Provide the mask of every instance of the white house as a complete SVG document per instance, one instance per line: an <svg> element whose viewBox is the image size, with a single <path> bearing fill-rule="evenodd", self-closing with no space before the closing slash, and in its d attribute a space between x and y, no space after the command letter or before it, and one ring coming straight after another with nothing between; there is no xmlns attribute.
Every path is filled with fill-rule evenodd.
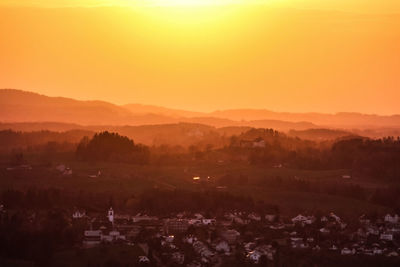
<svg viewBox="0 0 400 267"><path fill-rule="evenodd" d="M100 170L96 173L98 174L91 174L87 176L90 178L97 178L101 176L101 171Z"/></svg>
<svg viewBox="0 0 400 267"><path fill-rule="evenodd" d="M304 246L303 238L293 237L291 238L290 239L291 243L291 247L294 248L302 248L300 247Z"/></svg>
<svg viewBox="0 0 400 267"><path fill-rule="evenodd" d="M86 216L86 211L82 210L83 211L77 210L72 214L72 217L73 219L77 219L82 218Z"/></svg>
<svg viewBox="0 0 400 267"><path fill-rule="evenodd" d="M138 262L141 263L149 263L150 261L148 257L146 256L139 256L138 258Z"/></svg>
<svg viewBox="0 0 400 267"><path fill-rule="evenodd" d="M344 247L341 251L341 255L354 255L355 253L355 249L350 250L350 249L345 247L345 249Z"/></svg>
<svg viewBox="0 0 400 267"><path fill-rule="evenodd" d="M336 222L340 223L341 222L341 218L332 212L330 214L331 219L332 217Z"/></svg>
<svg viewBox="0 0 400 267"><path fill-rule="evenodd" d="M261 216L257 215L259 214L254 213L250 213L248 216L249 219L252 220L257 221L261 221Z"/></svg>
<svg viewBox="0 0 400 267"><path fill-rule="evenodd" d="M183 238L183 242L190 244L194 244L192 243L197 240L196 237L194 237L190 235L191 236L187 236Z"/></svg>
<svg viewBox="0 0 400 267"><path fill-rule="evenodd" d="M388 254L385 255L388 257L397 257L400 255L395 251L391 251L393 252L389 252Z"/></svg>
<svg viewBox="0 0 400 267"><path fill-rule="evenodd" d="M62 174L65 176L69 176L73 174L71 173L73 173L71 168L66 168L64 172Z"/></svg>
<svg viewBox="0 0 400 267"><path fill-rule="evenodd" d="M334 251L338 250L338 248L334 245L333 245L329 247L329 250Z"/></svg>
<svg viewBox="0 0 400 267"><path fill-rule="evenodd" d="M321 249L319 245L317 245L313 247L312 250L316 251L320 251Z"/></svg>
<svg viewBox="0 0 400 267"><path fill-rule="evenodd" d="M197 214L194 214L194 217L197 219L202 219L205 217L201 214L199 213L195 213Z"/></svg>
<svg viewBox="0 0 400 267"><path fill-rule="evenodd" d="M258 138L254 140L253 143L253 147L256 148L265 148L266 144L265 140L261 138Z"/></svg>
<svg viewBox="0 0 400 267"><path fill-rule="evenodd" d="M202 224L205 225L212 225L216 223L216 220L214 219L202 219Z"/></svg>
<svg viewBox="0 0 400 267"><path fill-rule="evenodd" d="M159 219L157 218L159 217L154 217L146 215L143 215L139 213L138 214L132 217L132 221L136 223L136 222L145 221L151 221Z"/></svg>
<svg viewBox="0 0 400 267"><path fill-rule="evenodd" d="M102 232L99 230L86 230L84 233L84 235L83 246L87 248L92 247L99 245L100 245L101 241Z"/></svg>
<svg viewBox="0 0 400 267"><path fill-rule="evenodd" d="M63 175L67 176L72 175L72 169L63 164L61 164L57 166L56 167L55 169L61 173Z"/></svg>
<svg viewBox="0 0 400 267"><path fill-rule="evenodd" d="M62 164L61 164L57 166L56 169L57 170L62 173L66 170L66 166Z"/></svg>
<svg viewBox="0 0 400 267"><path fill-rule="evenodd" d="M234 221L235 223L243 225L246 224L246 221L244 220L240 217L236 216L235 218L234 216Z"/></svg>
<svg viewBox="0 0 400 267"><path fill-rule="evenodd" d="M116 231L110 231L108 235L101 235L101 240L107 242L113 242L119 240L126 240L126 238L125 236L120 234L120 232Z"/></svg>
<svg viewBox="0 0 400 267"><path fill-rule="evenodd" d="M307 217L304 216L300 214L299 215L293 218L292 217L292 221L293 223L302 222L308 219L307 218Z"/></svg>
<svg viewBox="0 0 400 267"><path fill-rule="evenodd" d="M292 217L292 222L295 223L299 223L303 225L307 224L311 224L315 221L315 217L311 216L307 216L307 217L300 214L299 215L293 218Z"/></svg>
<svg viewBox="0 0 400 267"><path fill-rule="evenodd" d="M380 248L374 248L373 250L373 254L376 255L382 255L383 254L383 250Z"/></svg>
<svg viewBox="0 0 400 267"><path fill-rule="evenodd" d="M377 227L373 227L371 226L366 228L367 235L371 235L369 234L375 235L379 235L379 229Z"/></svg>
<svg viewBox="0 0 400 267"><path fill-rule="evenodd" d="M271 222L273 222L277 216L273 214L266 214L265 217L266 221Z"/></svg>
<svg viewBox="0 0 400 267"><path fill-rule="evenodd" d="M384 221L390 223L395 223L393 224L399 223L399 216L396 214L392 216L391 214L387 214L386 216L385 214Z"/></svg>
<svg viewBox="0 0 400 267"><path fill-rule="evenodd" d="M190 225L201 225L202 224L202 220L200 219L189 219L188 222Z"/></svg>
<svg viewBox="0 0 400 267"><path fill-rule="evenodd" d="M285 225L283 224L275 224L277 225L272 225L268 228L275 230L280 230L285 229Z"/></svg>
<svg viewBox="0 0 400 267"><path fill-rule="evenodd" d="M380 235L380 239L383 240L389 241L393 241L393 234L387 233L383 233Z"/></svg>
<svg viewBox="0 0 400 267"><path fill-rule="evenodd" d="M230 252L230 248L228 243L225 241L221 241L216 244L215 248L217 252L229 253Z"/></svg>
<svg viewBox="0 0 400 267"><path fill-rule="evenodd" d="M330 230L326 228L321 228L319 231L324 234L329 234L330 232Z"/></svg>

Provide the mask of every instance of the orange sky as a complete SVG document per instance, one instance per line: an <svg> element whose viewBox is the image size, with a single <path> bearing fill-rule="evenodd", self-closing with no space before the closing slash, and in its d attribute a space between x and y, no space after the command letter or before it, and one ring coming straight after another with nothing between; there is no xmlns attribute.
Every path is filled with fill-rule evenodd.
<svg viewBox="0 0 400 267"><path fill-rule="evenodd" d="M120 104L131 103L151 104L202 111L230 108L265 108L280 111L317 111L322 112L355 111L385 114L400 113L400 1L394 0L253 0L249 2L237 0L223 0L215 5L206 0L204 5L197 5L199 0L191 0L195 5L181 5L183 0L66 0L62 1L48 0L0 0L0 88L17 88L55 96L66 96L81 99L100 99Z"/></svg>

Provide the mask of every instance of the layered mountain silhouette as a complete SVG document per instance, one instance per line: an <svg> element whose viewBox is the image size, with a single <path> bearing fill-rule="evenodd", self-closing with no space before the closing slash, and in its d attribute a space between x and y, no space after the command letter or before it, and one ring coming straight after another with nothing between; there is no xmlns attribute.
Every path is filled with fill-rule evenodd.
<svg viewBox="0 0 400 267"><path fill-rule="evenodd" d="M301 130L324 128L336 128L356 130L379 129L396 130L400 128L400 115L385 116L356 113L340 113L334 114L312 113L299 113L277 112L267 110L247 109L222 110L209 113L189 111L148 105L130 104L121 106L103 101L84 101L61 97L51 97L21 90L9 89L0 89L0 121L3 128L9 123L25 123L18 126L25 129L31 128L36 129L45 127L65 129L80 128L76 125L85 126L120 126L127 125L131 126L186 123L201 124L216 127L240 127L273 128L280 131Z"/></svg>
<svg viewBox="0 0 400 267"><path fill-rule="evenodd" d="M135 126L140 125L170 124L182 122L210 125L215 127L238 126L243 126L269 128L273 128L285 131L291 129L306 129L316 127L312 123L306 122L289 122L274 120L260 120L238 121L216 116L206 113L187 111L147 105L132 104L121 106L102 101L83 101L61 97L50 97L35 93L11 89L4 89L0 91L0 121L4 123L27 122L53 122L86 125L112 125L116 126L127 125Z"/></svg>
<svg viewBox="0 0 400 267"><path fill-rule="evenodd" d="M239 120L243 119L250 120L256 120L265 119L289 121L289 122L298 121L307 121L319 125L332 127L355 128L392 127L400 127L400 115L385 116L372 114L366 114L351 112L342 112L334 114L312 113L299 113L279 112L275 112L267 110L247 109L237 109L233 110L224 110L211 113L212 116L234 120Z"/></svg>

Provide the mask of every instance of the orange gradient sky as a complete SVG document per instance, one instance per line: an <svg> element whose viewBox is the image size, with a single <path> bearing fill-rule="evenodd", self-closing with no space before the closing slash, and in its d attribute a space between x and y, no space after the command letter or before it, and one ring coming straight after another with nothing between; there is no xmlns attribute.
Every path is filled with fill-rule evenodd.
<svg viewBox="0 0 400 267"><path fill-rule="evenodd" d="M327 112L350 111L385 114L400 113L400 1L396 0L223 0L61 0L0 0L0 88L14 88L37 92L52 96L63 96L81 99L101 99L119 104L140 103L203 111L231 108L264 108L279 111L310 111Z"/></svg>

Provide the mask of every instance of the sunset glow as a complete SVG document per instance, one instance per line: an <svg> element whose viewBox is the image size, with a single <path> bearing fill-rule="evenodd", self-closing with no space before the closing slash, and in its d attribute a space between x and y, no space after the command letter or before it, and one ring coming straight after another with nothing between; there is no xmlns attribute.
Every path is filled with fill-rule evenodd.
<svg viewBox="0 0 400 267"><path fill-rule="evenodd" d="M0 87L25 89L55 96L61 95L83 99L101 99L123 104L128 102L143 103L206 111L222 108L248 107L292 111L359 111L390 114L398 112L400 63L398 51L400 44L400 2L392 0L376 1L340 0L334 1L298 0L256 0L252 1L232 0L64 0L57 1L41 0L34 1L26 0L16 1L4 0L0 2L0 32L2 39L0 46Z"/></svg>
<svg viewBox="0 0 400 267"><path fill-rule="evenodd" d="M299 267L304 266L349 267L400 266L400 0L0 0L0 266L36 266L215 267Z"/></svg>

